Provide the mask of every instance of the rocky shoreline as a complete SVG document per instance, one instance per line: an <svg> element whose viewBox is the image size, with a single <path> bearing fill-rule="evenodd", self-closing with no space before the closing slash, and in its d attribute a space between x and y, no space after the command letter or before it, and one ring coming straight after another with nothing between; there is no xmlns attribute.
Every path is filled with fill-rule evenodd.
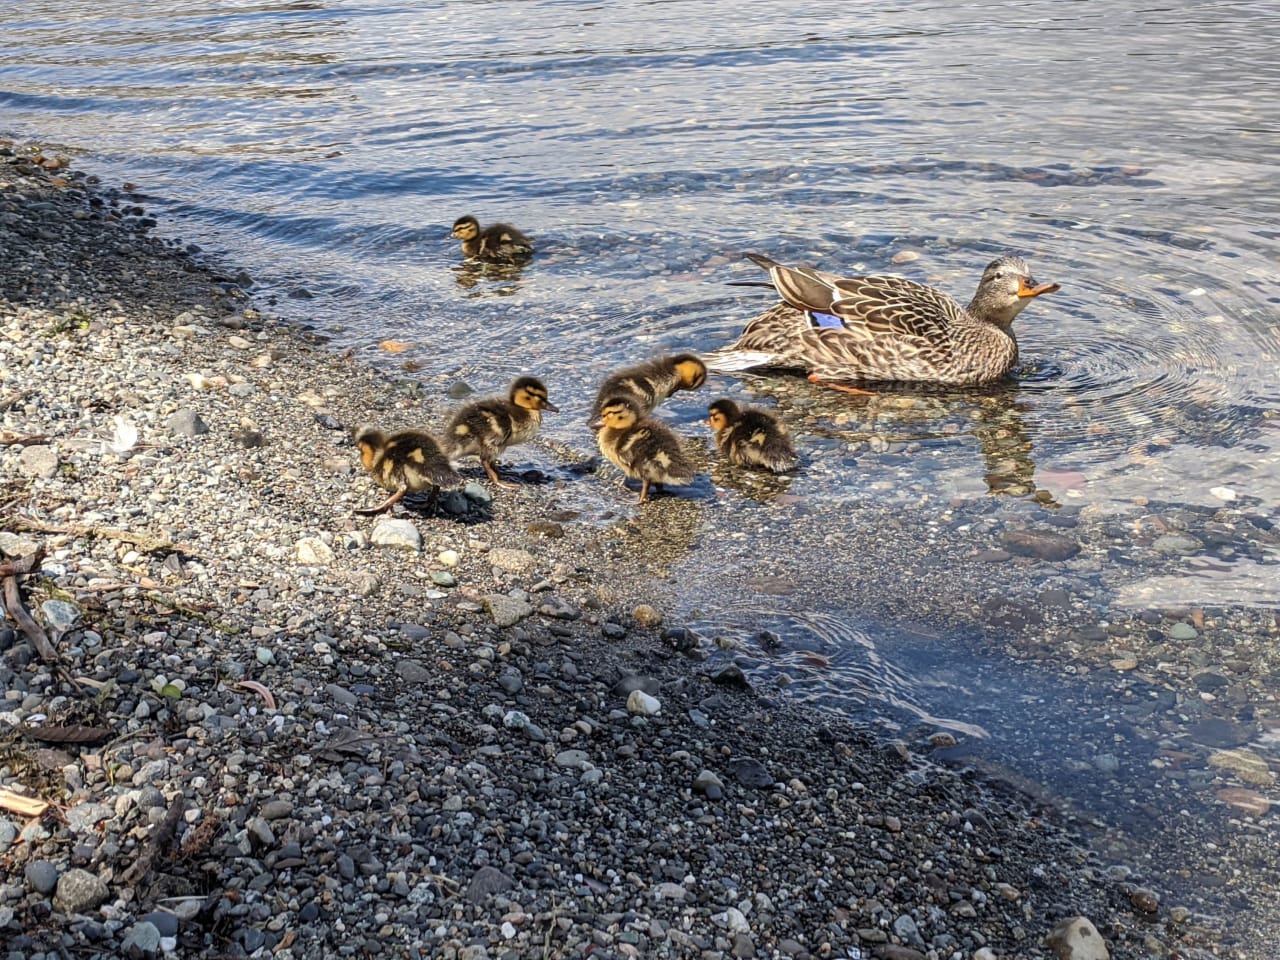
<svg viewBox="0 0 1280 960"><path fill-rule="evenodd" d="M734 667L708 667L668 616L662 570L615 531L575 522L554 450L522 447L525 485L495 494L479 472L435 514L400 508L387 520L353 516L382 495L358 469L350 429L369 421L393 428L439 422L444 408L403 376L351 362L308 333L254 310L242 278L196 263L185 246L153 239L145 209L125 190L107 190L48 153L0 142L0 560L44 553L37 572L13 581L57 651L47 663L15 622L0 624L0 788L49 803L38 816L0 808L0 940L12 957L147 956L695 957L1092 958L1162 956L1238 956L1191 923L1147 920L1154 893L1115 880L1063 831L1038 819L1026 800L921 760L907 744L879 742L857 728L757 695Z"/></svg>

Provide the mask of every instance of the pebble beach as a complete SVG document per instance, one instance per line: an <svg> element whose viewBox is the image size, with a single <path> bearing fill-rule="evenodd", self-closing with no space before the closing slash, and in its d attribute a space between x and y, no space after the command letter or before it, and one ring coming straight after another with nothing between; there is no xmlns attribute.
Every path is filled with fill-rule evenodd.
<svg viewBox="0 0 1280 960"><path fill-rule="evenodd" d="M10 578L57 656L47 659L10 609L0 631L0 789L48 805L36 815L0 805L0 938L9 958L116 957L746 958L968 958L1245 957L1164 905L1159 923L1149 919L1161 894L1117 877L1022 795L928 762L924 743L892 741L753 689L738 669L707 657L672 613L663 563L617 529L577 522L554 449L534 443L509 453L518 489L496 489L474 463L462 465L468 484L428 510L411 502L380 518L353 514L386 496L361 471L351 434L362 425L439 427L450 407L395 367L360 364L254 304L250 278L154 234L155 223L124 185L104 185L50 151L0 140L0 563L38 556L31 572ZM618 491L620 516L635 496Z"/></svg>

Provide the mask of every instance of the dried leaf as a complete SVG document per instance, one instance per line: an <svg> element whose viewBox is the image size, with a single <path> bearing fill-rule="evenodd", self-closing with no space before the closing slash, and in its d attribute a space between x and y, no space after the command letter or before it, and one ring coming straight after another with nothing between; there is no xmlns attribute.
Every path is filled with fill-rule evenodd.
<svg viewBox="0 0 1280 960"><path fill-rule="evenodd" d="M48 809L49 805L46 801L15 793L5 788L0 788L0 807L26 817L40 816Z"/></svg>
<svg viewBox="0 0 1280 960"><path fill-rule="evenodd" d="M276 710L276 704L273 696L267 687L256 681L246 680L237 683L236 686L240 688L246 689L258 694L263 701L267 709L272 710Z"/></svg>
<svg viewBox="0 0 1280 960"><path fill-rule="evenodd" d="M114 733L112 729L79 725L55 726L51 725L27 727L28 734L34 739L48 743L95 744L104 742L112 737Z"/></svg>

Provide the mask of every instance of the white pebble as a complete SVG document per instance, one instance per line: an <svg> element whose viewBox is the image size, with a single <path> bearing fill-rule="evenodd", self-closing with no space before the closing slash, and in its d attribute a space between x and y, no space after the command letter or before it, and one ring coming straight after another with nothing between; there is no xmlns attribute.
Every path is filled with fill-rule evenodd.
<svg viewBox="0 0 1280 960"><path fill-rule="evenodd" d="M660 712L661 705L658 699L638 689L632 691L628 697L626 704L627 710L633 714L644 715L655 715Z"/></svg>
<svg viewBox="0 0 1280 960"><path fill-rule="evenodd" d="M1219 500L1226 502L1234 501L1237 497L1235 491L1228 487L1222 486L1211 488L1210 493Z"/></svg>

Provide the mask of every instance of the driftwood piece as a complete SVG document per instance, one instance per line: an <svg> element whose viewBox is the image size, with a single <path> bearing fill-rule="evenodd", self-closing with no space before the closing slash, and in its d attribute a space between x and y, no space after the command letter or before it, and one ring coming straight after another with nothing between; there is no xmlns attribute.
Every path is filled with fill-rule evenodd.
<svg viewBox="0 0 1280 960"><path fill-rule="evenodd" d="M150 835L147 848L122 877L125 884L131 887L137 887L152 869L157 859L170 847L174 844L177 826L185 810L184 794L178 793L171 802L165 817Z"/></svg>
<svg viewBox="0 0 1280 960"><path fill-rule="evenodd" d="M0 809L4 809L22 816L33 817L42 815L50 806L46 801L16 793L5 788L0 788Z"/></svg>
<svg viewBox="0 0 1280 960"><path fill-rule="evenodd" d="M43 557L43 547L39 547L35 552L6 565L11 570L3 574L2 590L4 606L9 616L32 642L42 660L51 663L57 661L57 653L47 633L30 615L25 606L18 583L18 577L32 572L38 568Z"/></svg>
<svg viewBox="0 0 1280 960"><path fill-rule="evenodd" d="M165 536L102 526L77 524L63 525L49 524L23 516L17 515L9 517L7 522L16 529L34 532L83 536L115 540L133 544L141 551L149 553L173 549L173 542Z"/></svg>

